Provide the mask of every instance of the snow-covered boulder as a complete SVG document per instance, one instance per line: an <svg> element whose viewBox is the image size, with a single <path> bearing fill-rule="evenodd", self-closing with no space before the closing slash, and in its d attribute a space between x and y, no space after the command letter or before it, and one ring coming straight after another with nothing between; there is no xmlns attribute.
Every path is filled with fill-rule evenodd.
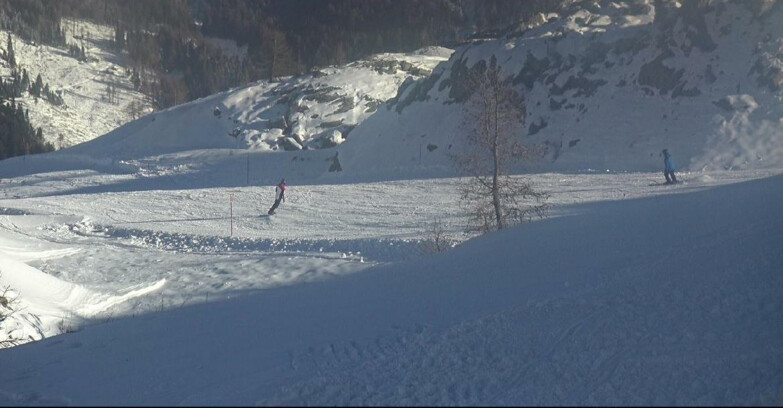
<svg viewBox="0 0 783 408"><path fill-rule="evenodd" d="M294 138L298 143L303 144L309 137L309 133L307 128L305 124L297 121L292 124L291 129L290 136Z"/></svg>
<svg viewBox="0 0 783 408"><path fill-rule="evenodd" d="M751 95L744 94L740 95L728 95L714 102L715 105L727 111L734 112L732 111L743 112L752 112L758 108L758 104Z"/></svg>
<svg viewBox="0 0 783 408"><path fill-rule="evenodd" d="M334 147L344 142L345 140L342 134L339 130L332 130L325 135L322 140L322 147L325 148Z"/></svg>
<svg viewBox="0 0 783 408"><path fill-rule="evenodd" d="M285 150L289 151L296 150L300 150L304 147L292 137L285 137L281 139L280 140L279 145Z"/></svg>

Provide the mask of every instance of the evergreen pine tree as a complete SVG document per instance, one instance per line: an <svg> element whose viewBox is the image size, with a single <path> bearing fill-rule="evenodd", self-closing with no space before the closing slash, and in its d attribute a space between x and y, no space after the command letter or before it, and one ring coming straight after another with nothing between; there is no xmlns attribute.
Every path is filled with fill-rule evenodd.
<svg viewBox="0 0 783 408"><path fill-rule="evenodd" d="M13 70L12 75L12 88L11 86L12 92L11 97L21 96L21 94L24 90L22 87L22 81L17 70Z"/></svg>
<svg viewBox="0 0 783 408"><path fill-rule="evenodd" d="M30 84L30 78L28 73L25 68L24 70L23 68L23 74L21 82L20 87L22 91L26 91L29 90Z"/></svg>
<svg viewBox="0 0 783 408"><path fill-rule="evenodd" d="M10 32L9 31L7 38L7 60L9 64L12 69L16 68L15 53L13 48L13 44Z"/></svg>
<svg viewBox="0 0 783 408"><path fill-rule="evenodd" d="M40 74L38 74L34 83L31 90L31 94L37 97L40 97L43 86L42 78Z"/></svg>

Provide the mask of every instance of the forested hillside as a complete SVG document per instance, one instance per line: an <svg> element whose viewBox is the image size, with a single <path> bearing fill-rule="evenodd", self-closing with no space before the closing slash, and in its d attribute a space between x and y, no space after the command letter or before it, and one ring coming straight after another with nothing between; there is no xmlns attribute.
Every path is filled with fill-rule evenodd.
<svg viewBox="0 0 783 408"><path fill-rule="evenodd" d="M165 0L0 0L0 31L4 31L0 48L0 73L5 85L2 101L12 112L30 110L29 115L3 115L3 157L40 152L55 147L62 148L89 140L154 110L170 107L259 80L277 81L282 77L313 72L319 67L342 65L380 53L413 51L429 45L452 45L476 35L485 37L568 1L453 0L371 1L343 0L261 0ZM35 127L42 143L18 142L28 136L27 127ZM26 120L25 126L8 123L10 116ZM14 56L14 41L21 51Z"/></svg>
<svg viewBox="0 0 783 408"><path fill-rule="evenodd" d="M0 3L0 28L11 30L29 40L65 46L61 23L63 18L85 19L114 27L114 47L130 56L135 87L152 96L160 107L168 107L253 81L301 73L315 66L342 64L380 52L408 52L429 45L451 45L477 32L490 31L516 23L540 12L558 8L563 1L535 0L518 1L504 0L414 0L410 1L312 0L293 1L277 0L213 0L139 0L130 2L118 0L5 0Z"/></svg>

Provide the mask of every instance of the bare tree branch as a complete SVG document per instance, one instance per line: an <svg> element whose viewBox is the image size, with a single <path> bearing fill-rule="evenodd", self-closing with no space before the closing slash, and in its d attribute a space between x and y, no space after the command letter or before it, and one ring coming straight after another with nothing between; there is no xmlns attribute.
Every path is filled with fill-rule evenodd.
<svg viewBox="0 0 783 408"><path fill-rule="evenodd" d="M429 238L421 243L419 247L422 252L427 254L443 252L451 247L451 245L446 235L445 229L441 220L438 219L430 225L429 231Z"/></svg>

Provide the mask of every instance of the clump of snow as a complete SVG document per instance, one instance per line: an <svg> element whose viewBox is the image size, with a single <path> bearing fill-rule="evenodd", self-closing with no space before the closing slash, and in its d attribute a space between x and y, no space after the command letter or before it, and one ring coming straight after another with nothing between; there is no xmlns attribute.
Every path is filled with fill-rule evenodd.
<svg viewBox="0 0 783 408"><path fill-rule="evenodd" d="M328 134L328 135L324 140L325 143L330 146L336 146L340 144L345 141L345 140L341 132L337 130L335 130Z"/></svg>

